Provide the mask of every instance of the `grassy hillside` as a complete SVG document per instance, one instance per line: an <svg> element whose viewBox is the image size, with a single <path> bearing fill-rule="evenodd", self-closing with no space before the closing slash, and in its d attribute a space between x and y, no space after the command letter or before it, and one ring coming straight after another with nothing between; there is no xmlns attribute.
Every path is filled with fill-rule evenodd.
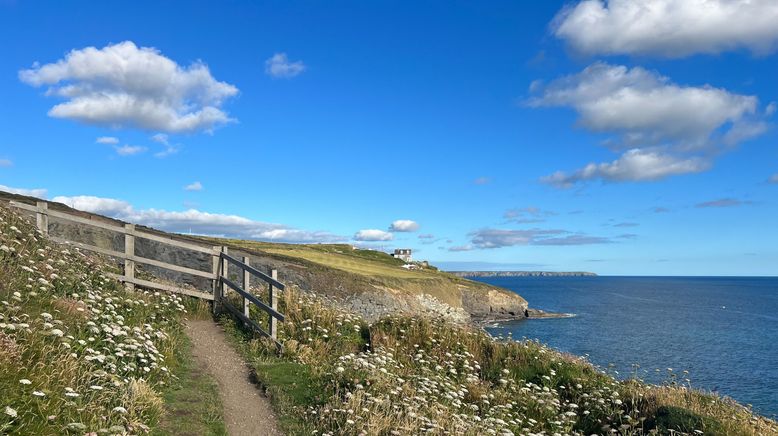
<svg viewBox="0 0 778 436"><path fill-rule="evenodd" d="M282 282L297 284L303 289L326 294L343 302L349 308L369 317L378 317L392 312L421 313L428 311L446 314L458 321L500 319L522 317L528 303L514 292L462 278L431 268L411 271L402 268L403 262L384 253L372 250L356 250L346 244L287 244L223 239L171 234L139 226L144 231L175 239L194 241L211 245L228 245L235 255L249 255L254 263L265 268L277 268ZM113 250L122 250L123 238L117 233L51 217L50 230L53 235ZM211 260L208 256L137 237L136 255L203 270L211 269ZM206 289L210 286L207 280L146 265L142 268L161 278ZM121 225L120 221L94 214L76 211L63 204L50 203L48 208L93 220ZM33 204L38 199L0 192L0 201L13 200Z"/></svg>
<svg viewBox="0 0 778 436"><path fill-rule="evenodd" d="M458 318L470 316L476 319L522 317L527 304L525 300L513 292L482 283L469 280L432 268L409 270L401 267L405 263L385 253L373 250L356 249L346 244L287 244L212 238L198 238L212 244L229 246L231 250L240 250L265 256L259 259L263 264L272 264L275 260L283 281L299 284L302 288L349 301L358 298L379 300L379 306L392 306L394 310L388 310L379 314L398 312L420 313L431 308L441 311L435 305L440 303L453 309Z"/></svg>
<svg viewBox="0 0 778 436"><path fill-rule="evenodd" d="M186 419L198 434L217 433L222 428L220 403L210 380L194 379L188 366L190 358L181 322L188 309L201 307L181 300L178 296L146 291L128 292L117 282L105 276L105 272L117 272L116 267L72 249L50 243L29 223L4 207L0 207L0 393L0 434L114 434L141 434L152 430L157 434L176 434L183 421L173 412L180 403L179 398L196 398L188 406L203 413ZM196 388L198 396L189 395Z"/></svg>
<svg viewBox="0 0 778 436"><path fill-rule="evenodd" d="M352 313L333 308L322 299L292 289L284 293L281 309L288 321L279 325L284 352L278 357L275 346L251 336L230 320L224 320L236 343L271 396L289 435L412 435L416 434L497 435L579 435L602 434L635 435L653 434L764 435L778 434L777 423L754 415L750 410L728 399L695 390L684 374L669 373L665 386L648 385L637 379L620 381L581 358L562 354L534 341L499 340L467 325L456 325L439 318L392 316L371 324Z"/></svg>

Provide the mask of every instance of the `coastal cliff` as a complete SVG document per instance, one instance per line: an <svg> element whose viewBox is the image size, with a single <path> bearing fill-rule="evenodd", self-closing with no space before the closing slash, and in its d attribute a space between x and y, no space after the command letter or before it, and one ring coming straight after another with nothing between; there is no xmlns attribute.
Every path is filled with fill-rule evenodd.
<svg viewBox="0 0 778 436"><path fill-rule="evenodd" d="M282 282L327 298L344 308L371 320L394 314L428 314L442 317L458 323L524 318L529 305L522 297L511 291L430 268L411 270L403 268L404 262L383 252L359 249L347 244L288 244L182 235L169 233L138 225L138 229L173 239L195 242L208 246L219 245L228 247L231 255L238 257L247 256L252 264L264 269L276 269ZM49 223L50 234L72 241L77 241L112 250L123 250L124 237L115 232L51 217ZM139 256L206 271L211 268L211 256L138 237L135 243L135 252ZM149 265L139 265L137 268L162 279L191 286L203 290L210 289L210 280ZM49 208L91 220L122 226L122 221L99 215L75 210L63 204L50 202ZM13 200L33 204L40 199L0 192L0 200L8 201Z"/></svg>

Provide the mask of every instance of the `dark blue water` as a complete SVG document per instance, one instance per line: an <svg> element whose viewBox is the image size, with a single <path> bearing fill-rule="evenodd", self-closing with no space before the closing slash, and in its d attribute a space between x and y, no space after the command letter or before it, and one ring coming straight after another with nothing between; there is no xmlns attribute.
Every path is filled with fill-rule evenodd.
<svg viewBox="0 0 778 436"><path fill-rule="evenodd" d="M513 290L529 301L531 307L557 312L576 313L575 318L517 321L489 329L493 335L506 335L510 330L515 338L537 339L557 349L579 355L588 355L591 362L604 368L610 365L624 378L633 374L633 364L640 364L639 377L657 384L667 380L667 367L671 368L683 378L681 371L688 370L693 387L714 391L733 398L744 404L752 404L755 411L770 417L778 416L778 278L618 277L495 277L478 280Z"/></svg>

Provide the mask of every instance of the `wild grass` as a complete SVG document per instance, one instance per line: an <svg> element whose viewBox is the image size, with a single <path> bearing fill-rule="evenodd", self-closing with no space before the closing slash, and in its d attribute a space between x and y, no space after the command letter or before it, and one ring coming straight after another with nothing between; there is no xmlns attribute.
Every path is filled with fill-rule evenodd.
<svg viewBox="0 0 778 436"><path fill-rule="evenodd" d="M372 278L417 279L427 279L433 277L437 277L442 273L436 273L431 270L408 270L400 267L406 262L392 257L388 254L373 250L355 249L346 244L292 244L270 243L229 239L210 239L214 243L234 246L288 257L296 259L301 259L327 267Z"/></svg>
<svg viewBox="0 0 778 436"><path fill-rule="evenodd" d="M537 342L494 339L477 328L451 324L441 319L395 316L370 324L355 315L334 308L324 299L290 289L284 293L280 308L288 320L280 325L279 339L285 344L280 357L270 342L250 336L234 323L230 329L248 361L255 369L259 380L267 387L289 434L359 435L461 434L465 435L598 434L640 435L645 434L698 434L765 435L778 433L777 423L758 416L733 401L695 390L676 382L676 376L664 386L649 385L638 380L619 381L581 358L560 353Z"/></svg>
<svg viewBox="0 0 778 436"><path fill-rule="evenodd" d="M165 412L158 425L153 428L151 434L155 436L172 435L210 435L227 436L223 415L222 406L217 385L204 369L191 359L191 344L187 337L180 347L176 351L177 357L177 367L172 370L176 377L171 380L162 392L164 403Z"/></svg>
<svg viewBox="0 0 778 436"><path fill-rule="evenodd" d="M180 321L189 306L197 315L203 310L200 303L186 303L176 295L145 291L131 292L103 273L116 270L111 265L72 248L49 243L28 221L4 207L0 207L0 393L0 434L140 434L151 431L166 411L163 394L175 379L187 343Z"/></svg>

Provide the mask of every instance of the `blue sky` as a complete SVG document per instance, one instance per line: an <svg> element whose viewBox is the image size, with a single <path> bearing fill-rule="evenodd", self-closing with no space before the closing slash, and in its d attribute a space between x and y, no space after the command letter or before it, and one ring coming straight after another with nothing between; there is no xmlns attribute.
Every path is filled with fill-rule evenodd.
<svg viewBox="0 0 778 436"><path fill-rule="evenodd" d="M0 99L0 183L2 189L28 193L167 230L295 242L345 242L382 249L405 247L446 268L576 270L635 275L776 275L777 260L778 137L775 128L778 62L778 6L771 1L716 0L703 9L700 0L625 0L570 2L188 2L29 2L4 0L0 2Z"/></svg>

